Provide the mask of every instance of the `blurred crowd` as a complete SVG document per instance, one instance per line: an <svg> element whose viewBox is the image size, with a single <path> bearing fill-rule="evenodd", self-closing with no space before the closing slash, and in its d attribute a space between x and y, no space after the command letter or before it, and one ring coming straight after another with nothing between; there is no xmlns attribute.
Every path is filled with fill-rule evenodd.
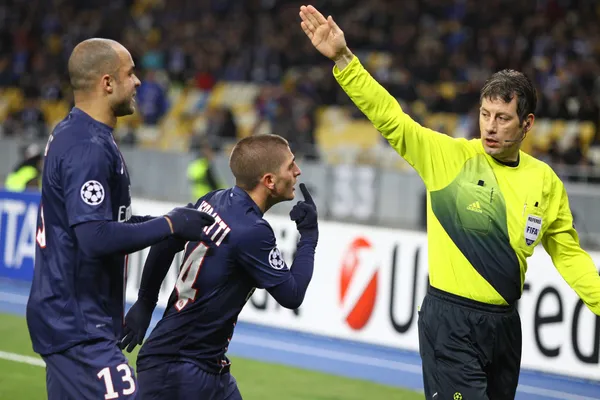
<svg viewBox="0 0 600 400"><path fill-rule="evenodd" d="M220 81L248 81L265 84L254 103L260 122L268 121L273 131L282 134L307 155L314 154L316 110L323 105L346 105L350 102L333 80L330 63L314 50L299 27L298 1L278 0L5 0L0 3L0 87L19 86L26 99L21 110L11 114L2 125L4 136L26 131L31 136L44 137L48 129L39 105L40 100L70 99L66 62L74 45L84 39L97 36L117 39L131 51L143 83L137 98L145 124L158 124L169 108L167 89L173 86L190 86L209 91ZM537 118L600 121L600 4L597 0L434 0L319 0L312 3L324 12L333 15L352 49L369 63L370 70L399 100L413 108L417 102L431 112L473 113L478 104L479 90L486 78L498 69L511 68L523 71L534 81L539 93ZM206 135L236 138L236 123L229 109L211 111ZM562 156L553 154L553 160L561 163ZM131 143L136 143L133 132L129 137Z"/></svg>

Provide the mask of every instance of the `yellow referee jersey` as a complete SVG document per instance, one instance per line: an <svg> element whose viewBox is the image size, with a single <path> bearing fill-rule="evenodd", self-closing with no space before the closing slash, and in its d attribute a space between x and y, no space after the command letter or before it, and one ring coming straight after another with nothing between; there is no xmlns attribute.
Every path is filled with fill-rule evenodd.
<svg viewBox="0 0 600 400"><path fill-rule="evenodd" d="M355 56L351 63L341 72L336 66L332 72L342 88L402 157L419 173L427 188L428 248L430 283L433 287L461 296L489 304L512 304L521 296L527 265L526 258L532 255L535 246L541 241L562 276L593 312L600 315L600 277L590 256L580 247L577 233L574 228L566 191L563 184L548 165L522 152L517 166L511 167L498 162L485 152L480 140L456 139L421 126L404 113L397 101L363 68Z"/></svg>

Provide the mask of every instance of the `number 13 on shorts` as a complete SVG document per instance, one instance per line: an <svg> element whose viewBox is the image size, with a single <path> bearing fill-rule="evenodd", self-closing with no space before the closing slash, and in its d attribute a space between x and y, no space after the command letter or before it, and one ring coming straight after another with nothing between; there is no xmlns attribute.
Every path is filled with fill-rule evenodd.
<svg viewBox="0 0 600 400"><path fill-rule="evenodd" d="M131 367L127 364L120 364L115 369L117 373L114 379L111 372L111 367L106 367L99 371L97 375L98 379L102 380L105 386L106 392L105 390L104 400L109 400L121 398L127 398L132 399L136 396L132 396L136 391L136 384L133 376Z"/></svg>

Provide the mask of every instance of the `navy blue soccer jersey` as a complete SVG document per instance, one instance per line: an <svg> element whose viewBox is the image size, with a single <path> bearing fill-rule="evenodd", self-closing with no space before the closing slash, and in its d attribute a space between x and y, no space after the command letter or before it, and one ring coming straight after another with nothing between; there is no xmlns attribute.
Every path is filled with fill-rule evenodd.
<svg viewBox="0 0 600 400"><path fill-rule="evenodd" d="M74 228L78 224L91 221L126 221L131 215L130 180L126 166L112 135L112 128L95 120L78 108L73 108L67 117L57 125L48 142L43 169L41 202L38 213L36 254L34 276L27 308L27 320L34 350L41 354L49 354L62 351L76 344L98 338L116 339L121 334L124 308L124 291L126 268L126 255L114 254L98 258L87 257L78 246Z"/></svg>
<svg viewBox="0 0 600 400"><path fill-rule="evenodd" d="M272 288L289 278L290 271L277 247L274 232L258 207L246 192L237 187L214 192L201 199L196 206L201 211L207 212L214 216L216 221L212 226L204 228L204 239L199 242L188 242L185 247L185 253L176 284L164 316L143 345L137 359L138 371L146 369L168 360L187 360L195 363L205 370L217 373L224 370L229 364L226 354L240 312L256 288Z"/></svg>

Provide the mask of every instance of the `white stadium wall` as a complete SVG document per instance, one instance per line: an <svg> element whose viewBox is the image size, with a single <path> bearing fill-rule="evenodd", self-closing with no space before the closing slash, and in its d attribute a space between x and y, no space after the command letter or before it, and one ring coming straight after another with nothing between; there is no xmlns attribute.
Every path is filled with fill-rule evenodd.
<svg viewBox="0 0 600 400"><path fill-rule="evenodd" d="M256 291L240 316L240 320L254 323L403 349L418 351L417 312L427 287L427 249L426 234L418 232L388 229L321 221L320 226L320 238L316 253L314 275L302 306L294 311L282 308L263 290ZM588 310L556 271L548 255L539 245L529 262L525 290L518 306L522 321L523 341L522 368L599 380L600 319ZM291 266L298 236L294 223L285 217L266 214L275 232L279 248L287 262ZM142 263L147 250L142 254L131 255L127 293L128 301L135 301ZM155 202L136 199L133 204L134 215L156 215L169 211L175 204ZM159 302L164 305L174 284L177 267L172 268L162 290ZM600 265L600 253L592 253L596 265Z"/></svg>

